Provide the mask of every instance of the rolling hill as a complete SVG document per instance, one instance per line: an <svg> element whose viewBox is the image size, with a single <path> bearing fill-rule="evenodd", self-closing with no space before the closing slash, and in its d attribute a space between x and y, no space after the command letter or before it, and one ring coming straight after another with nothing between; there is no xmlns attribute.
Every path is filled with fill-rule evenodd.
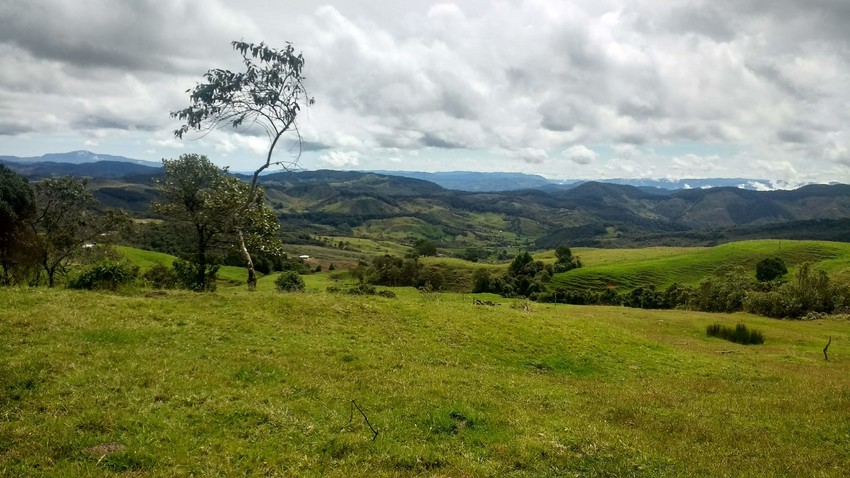
<svg viewBox="0 0 850 478"><path fill-rule="evenodd" d="M514 191L475 192L447 189L426 180L372 173L321 170L276 173L263 176L261 181L291 240L310 235L356 236L377 240L409 241L421 237L441 242L447 248L481 247L496 248L530 247L551 248L560 243L598 247L631 247L651 245L711 245L743 238L778 238L847 240L850 229L850 185L809 185L796 190L761 192L727 187L671 191L590 181L566 190L527 189ZM103 205L124 208L139 216L149 216L149 203L157 196L153 181L162 169L129 163L108 161L92 163L7 163L32 180L63 174L90 177L89 185Z"/></svg>

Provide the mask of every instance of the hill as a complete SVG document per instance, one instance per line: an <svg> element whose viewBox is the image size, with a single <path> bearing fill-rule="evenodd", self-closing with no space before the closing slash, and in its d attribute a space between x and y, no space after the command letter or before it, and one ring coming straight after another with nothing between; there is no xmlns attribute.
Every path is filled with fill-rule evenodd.
<svg viewBox="0 0 850 478"><path fill-rule="evenodd" d="M595 182L584 183L567 190L528 189L515 191L475 192L452 190L424 180L371 173L322 170L268 174L261 179L269 200L285 226L288 241L302 241L312 236L354 236L375 240L391 240L409 242L421 237L437 241L446 249L458 251L470 247L507 250L515 247L552 248L561 243L593 247L628 247L652 245L710 245L746 238L778 238L844 240L850 227L850 185L813 185L790 191L750 191L734 188L719 188L670 191ZM90 177L89 186L106 206L126 208L138 216L149 216L149 203L157 196L152 180L162 170L126 163L98 162L78 164L31 163L13 166L33 180L61 173Z"/></svg>
<svg viewBox="0 0 850 478"><path fill-rule="evenodd" d="M161 167L160 163L129 158L120 156L101 154L97 154L90 151L81 150L63 153L51 153L36 157L0 156L0 161L19 163L23 164L36 163L50 163L83 164L101 162L105 161L110 162L116 162L133 164L151 167Z"/></svg>
<svg viewBox="0 0 850 478"><path fill-rule="evenodd" d="M733 266L742 266L754 273L756 263L764 258L779 257L787 264L792 275L798 266L805 262L814 262L817 268L826 271L837 281L850 284L850 243L811 241L762 240L729 243L709 248L670 248L597 250L577 248L573 252L581 258L585 267L554 275L550 284L553 289L559 287L596 290L613 287L621 291L627 291L639 286L653 286L663 289L675 282L694 285L717 270Z"/></svg>

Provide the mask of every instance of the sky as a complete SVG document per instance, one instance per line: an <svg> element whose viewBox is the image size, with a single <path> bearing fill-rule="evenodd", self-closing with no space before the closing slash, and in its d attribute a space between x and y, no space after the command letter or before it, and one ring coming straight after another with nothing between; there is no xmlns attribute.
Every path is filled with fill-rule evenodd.
<svg viewBox="0 0 850 478"><path fill-rule="evenodd" d="M153 161L189 153L205 154L216 163L241 172L261 165L269 143L263 136L230 129L176 139L172 131L181 125L168 114L189 105L187 92L213 67L240 71L241 58L229 45L235 39L283 47L288 41L305 56L305 85L316 103L302 110L297 120L304 143L297 165L306 169L524 172L559 179L660 178L759 178L766 187L790 187L809 182L850 182L850 1L844 0L626 0L429 2L414 0L352 0L327 3L299 0L0 0L0 155L32 156L80 149ZM274 155L281 162L297 158L292 134Z"/></svg>

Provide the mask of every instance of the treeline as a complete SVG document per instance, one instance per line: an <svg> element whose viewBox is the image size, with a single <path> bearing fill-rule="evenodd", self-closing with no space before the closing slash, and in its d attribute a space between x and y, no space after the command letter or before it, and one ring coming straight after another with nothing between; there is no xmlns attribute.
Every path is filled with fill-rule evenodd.
<svg viewBox="0 0 850 478"><path fill-rule="evenodd" d="M48 178L32 184L5 166L0 165L0 285L28 284L33 286L44 284L52 287L69 272L69 266L103 259L97 245L113 241L122 230L130 226L132 220L125 211L103 208L86 187L86 181L67 176L58 178Z"/></svg>
<svg viewBox="0 0 850 478"><path fill-rule="evenodd" d="M625 293L618 293L613 287L602 290L581 290L560 288L538 294L533 298L538 301L582 305L620 305L629 307L649 309L672 309L677 308L701 311L730 313L742 311L775 318L812 318L827 314L850 312L850 288L832 283L824 271L814 269L811 263L803 263L792 279L785 281L775 276L765 280L760 280L740 266L724 269L702 280L696 287L675 283L663 290L658 290L653 286L639 287Z"/></svg>

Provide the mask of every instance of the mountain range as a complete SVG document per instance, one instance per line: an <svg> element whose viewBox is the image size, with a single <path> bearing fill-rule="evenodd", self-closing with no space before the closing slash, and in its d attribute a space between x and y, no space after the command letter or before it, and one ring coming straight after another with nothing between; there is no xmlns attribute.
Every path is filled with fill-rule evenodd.
<svg viewBox="0 0 850 478"><path fill-rule="evenodd" d="M596 182L584 182L552 188L542 183L543 177L513 173L451 173L452 181L473 181L476 176L486 179L491 186L501 180L527 180L538 186L519 190L468 191L451 189L432 181L373 172L319 170L271 173L261 178L269 201L279 216L290 241L318 235L353 236L400 241L426 237L453 248L530 246L549 247L562 243L574 245L622 247L657 244L674 245L708 245L735 239L764 237L836 240L850 240L850 185L811 185L788 191L754 191L731 187L671 190ZM141 217L150 216L149 203L158 196L152 179L161 174L161 167L122 161L84 162L86 155L76 153L79 163L63 163L0 158L7 166L32 179L68 174L90 177L89 185L102 203L111 207L122 207Z"/></svg>
<svg viewBox="0 0 850 478"><path fill-rule="evenodd" d="M88 151L74 151L65 153L55 153L34 157L0 156L0 162L25 175L38 178L48 177L52 174L67 174L92 177L119 177L130 174L148 174L144 167L156 169L162 168L160 163L129 158L121 156L98 154ZM571 189L587 181L583 180L554 180L539 175L513 172L482 172L460 171L438 172L395 171L379 170L367 172L425 180L449 189L476 192L507 191L529 189L552 191ZM618 178L594 180L598 182L636 186L648 191L654 190L702 189L714 187L733 187L750 190L767 190L774 189L769 181L761 179L735 178L645 179Z"/></svg>

